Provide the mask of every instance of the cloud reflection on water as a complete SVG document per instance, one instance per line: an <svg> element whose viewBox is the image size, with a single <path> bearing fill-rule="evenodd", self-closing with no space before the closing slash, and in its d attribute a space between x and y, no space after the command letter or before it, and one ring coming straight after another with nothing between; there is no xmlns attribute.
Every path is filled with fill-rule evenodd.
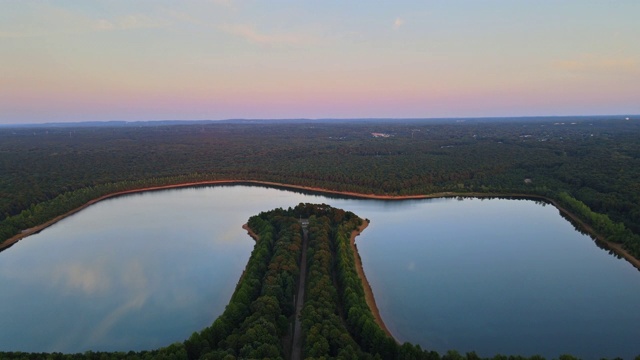
<svg viewBox="0 0 640 360"><path fill-rule="evenodd" d="M51 284L64 288L68 291L74 293L80 291L85 295L89 296L106 293L110 291L112 287L112 281L106 268L106 262L103 260L89 263L83 263L79 262L60 264L53 269L51 273Z"/></svg>

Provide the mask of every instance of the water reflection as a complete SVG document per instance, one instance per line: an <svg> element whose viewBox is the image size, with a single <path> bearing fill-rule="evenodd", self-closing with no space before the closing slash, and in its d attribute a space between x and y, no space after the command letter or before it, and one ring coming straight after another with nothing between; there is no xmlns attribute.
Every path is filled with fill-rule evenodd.
<svg viewBox="0 0 640 360"><path fill-rule="evenodd" d="M173 192L132 195L99 203L17 244L0 256L0 302L11 305L0 308L0 323L14 325L0 331L0 349L7 350L52 351L75 352L89 350L121 350L154 348L185 339L190 333L210 324L226 305L253 246L253 242L240 227L247 220L248 215L227 212L227 204L233 203L222 189L202 197L202 189L185 189Z"/></svg>
<svg viewBox="0 0 640 360"><path fill-rule="evenodd" d="M75 292L79 291L86 295L90 295L103 294L112 290L112 281L106 268L106 259L103 258L91 263L81 263L77 262L57 265L50 273L51 278L50 283L59 288L66 288L70 292Z"/></svg>
<svg viewBox="0 0 640 360"><path fill-rule="evenodd" d="M420 343L424 347L443 352L449 349L457 349L462 352L476 350L481 356L492 356L497 353L530 355L539 354L551 358L567 352L587 359L603 357L633 357L640 352L636 340L640 332L634 324L640 321L640 279L631 264L607 256L558 215L558 209L528 201L464 199L440 203L436 206L426 203L407 210L397 209L392 220L382 216L372 217L372 223L381 223L375 232L364 233L358 241L358 247L381 312L389 328L400 340ZM607 336L602 335L602 328L607 328ZM616 309L608 309L615 302ZM403 229L400 236L397 229Z"/></svg>

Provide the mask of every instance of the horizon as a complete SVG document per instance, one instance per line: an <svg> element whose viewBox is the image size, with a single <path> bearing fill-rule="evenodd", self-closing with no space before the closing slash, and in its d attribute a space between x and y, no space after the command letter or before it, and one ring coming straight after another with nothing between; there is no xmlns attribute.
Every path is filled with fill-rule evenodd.
<svg viewBox="0 0 640 360"><path fill-rule="evenodd" d="M366 6L329 1L319 4L284 1L269 3L223 0L171 2L143 1L133 3L102 0L91 2L69 0L52 3L32 1L4 2L0 20L0 125L100 122L186 121L320 119L454 119L599 116L633 116L640 113L640 42L640 25L634 15L640 13L640 2L629 0L610 2L571 0L563 2L493 0L481 3L471 0L385 3Z"/></svg>
<svg viewBox="0 0 640 360"><path fill-rule="evenodd" d="M595 115L561 115L539 116L506 116L484 117L435 117L429 118L425 117L403 118L378 118L374 117L362 118L244 118L212 119L203 119L199 120L191 119L128 120L65 121L57 122L0 123L0 128L25 127L71 127L76 126L80 127L93 126L98 127L112 125L183 125L228 123L265 123L326 122L342 123L349 122L381 122L388 123L398 121L417 122L483 122L492 122L531 121L572 120L576 121L583 120L599 121L610 120L640 120L640 114L599 114Z"/></svg>

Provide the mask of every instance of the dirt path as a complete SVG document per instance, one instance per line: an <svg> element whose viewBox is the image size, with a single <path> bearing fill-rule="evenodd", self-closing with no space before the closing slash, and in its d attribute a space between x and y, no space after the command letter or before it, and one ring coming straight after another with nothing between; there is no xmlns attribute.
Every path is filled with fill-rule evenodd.
<svg viewBox="0 0 640 360"><path fill-rule="evenodd" d="M304 299L306 279L307 256L308 240L308 231L307 226L303 221L303 240L300 265L300 269L298 285L298 292L296 298L295 321L292 342L291 353L289 359L294 360L298 360L302 359L302 343L301 314L304 303Z"/></svg>

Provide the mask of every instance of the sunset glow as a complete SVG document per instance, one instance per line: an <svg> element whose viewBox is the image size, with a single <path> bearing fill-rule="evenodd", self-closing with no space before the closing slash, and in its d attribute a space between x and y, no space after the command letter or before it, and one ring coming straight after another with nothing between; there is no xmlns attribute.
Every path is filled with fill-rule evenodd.
<svg viewBox="0 0 640 360"><path fill-rule="evenodd" d="M57 122L76 121L259 118L354 118L373 117L396 118L627 114L640 114L640 2L633 0L609 1L576 0L562 1L407 1L370 4L363 2L303 2L287 1L263 2L223 0L177 1L0 1L0 123Z"/></svg>

